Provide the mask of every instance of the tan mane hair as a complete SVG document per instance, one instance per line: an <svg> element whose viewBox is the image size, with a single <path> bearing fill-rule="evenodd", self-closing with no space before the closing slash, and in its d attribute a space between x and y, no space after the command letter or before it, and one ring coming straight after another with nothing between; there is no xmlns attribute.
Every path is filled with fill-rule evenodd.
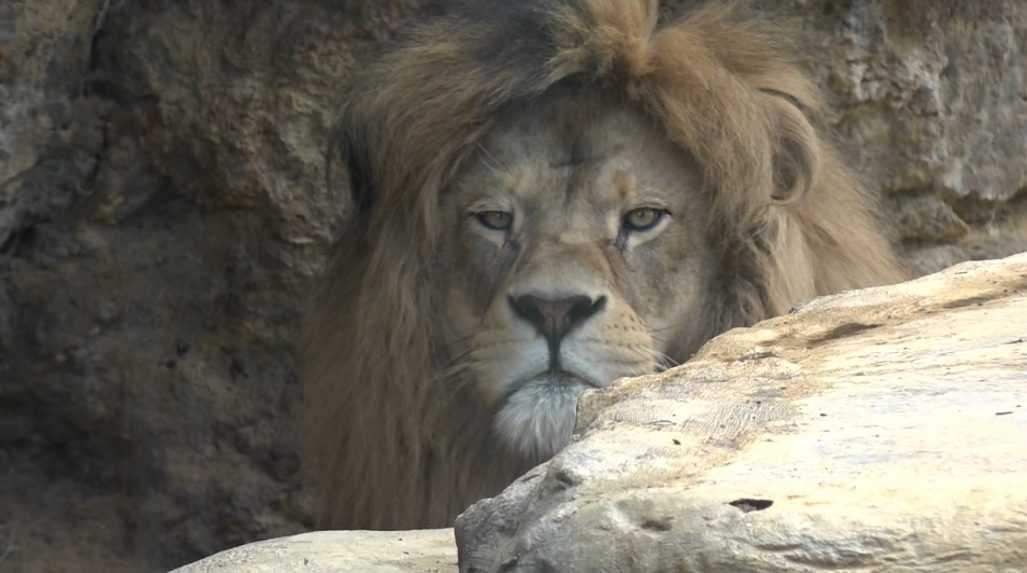
<svg viewBox="0 0 1027 573"><path fill-rule="evenodd" d="M303 347L306 458L322 493L322 526L353 528L405 528L445 526L474 499L496 493L530 464L512 457L489 436L491 412L482 412L469 396L440 387L436 375L452 357L432 341L442 318L432 284L443 265L436 258L439 197L502 110L561 86L606 92L643 111L665 128L667 137L697 159L713 204L707 240L718 250L717 299L712 302L703 338L781 313L814 296L900 279L888 245L875 226L872 203L814 126L822 108L817 89L799 68L773 28L723 7L704 8L675 21L661 21L656 0L490 0L475 2L415 29L407 40L361 73L343 115L344 155L359 213L342 238L309 322Z"/></svg>

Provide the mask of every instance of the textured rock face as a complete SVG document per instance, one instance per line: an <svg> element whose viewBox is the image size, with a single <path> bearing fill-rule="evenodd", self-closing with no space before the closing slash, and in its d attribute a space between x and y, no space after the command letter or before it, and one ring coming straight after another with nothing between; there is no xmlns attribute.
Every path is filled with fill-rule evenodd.
<svg viewBox="0 0 1027 573"><path fill-rule="evenodd" d="M324 573L347 572L374 573L447 573L457 571L456 551L452 529L390 532L356 531L326 531L309 533L255 543L222 552L196 563L177 569L173 573Z"/></svg>
<svg viewBox="0 0 1027 573"><path fill-rule="evenodd" d="M456 522L461 571L697 571L768 572L837 570L940 571L1019 571L1027 562L1027 440L1027 254L996 262L968 263L911 283L818 299L790 315L732 331L711 342L691 363L660 375L627 380L607 393L591 393L581 402L577 440L551 461L527 474L498 497L476 503Z"/></svg>
<svg viewBox="0 0 1027 573"><path fill-rule="evenodd" d="M445 10L446 0L275 0L233 3L226 0L10 0L0 3L0 469L0 568L37 571L163 570L230 545L306 529L310 511L300 487L296 429L299 395L293 371L292 345L309 285L349 212L345 189L325 181L324 154L349 73L407 23ZM756 4L785 16L796 16L812 70L829 93L841 143L895 216L895 237L919 270L932 270L955 261L1027 249L1027 224L1023 223L1027 6L1020 2L775 0Z"/></svg>
<svg viewBox="0 0 1027 573"><path fill-rule="evenodd" d="M308 285L348 209L345 190L325 184L324 155L342 89L357 56L381 42L410 15L425 13L416 2L337 3L333 2L155 2L28 0L0 5L4 25L13 29L0 48L0 412L0 570L160 571L231 545L308 529L310 515L300 488L297 434L299 391L293 368L292 347Z"/></svg>
<svg viewBox="0 0 1027 573"><path fill-rule="evenodd" d="M803 42L822 84L827 86L836 114L832 121L852 160L871 187L881 192L900 241L916 271L931 272L960 260L979 257L982 251L994 256L1027 250L1027 227L1024 214L1027 206L1027 164L1016 158L1027 156L1027 75L1027 7L1015 0L969 3L956 0L871 0L864 2L822 1L793 1L794 13L803 18ZM1001 235L1010 246L996 249L992 237ZM992 224L1011 215L1012 225Z"/></svg>

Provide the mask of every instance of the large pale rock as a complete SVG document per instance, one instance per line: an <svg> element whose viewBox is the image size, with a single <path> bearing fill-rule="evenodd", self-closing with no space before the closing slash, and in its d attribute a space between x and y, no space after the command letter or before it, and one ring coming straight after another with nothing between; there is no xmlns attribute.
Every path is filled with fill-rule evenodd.
<svg viewBox="0 0 1027 573"><path fill-rule="evenodd" d="M1001 261L963 264L943 273L896 286L847 293L814 301L789 315L733 331L711 342L692 362L666 373L624 381L612 390L583 397L575 441L557 457L527 474L498 497L476 503L457 520L461 571L693 571L697 572L894 571L1027 571L1027 313L1027 253Z"/></svg>
<svg viewBox="0 0 1027 573"><path fill-rule="evenodd" d="M452 529L384 532L374 531L322 531L263 541L224 551L201 561L176 569L172 573L444 573L457 571L456 553Z"/></svg>

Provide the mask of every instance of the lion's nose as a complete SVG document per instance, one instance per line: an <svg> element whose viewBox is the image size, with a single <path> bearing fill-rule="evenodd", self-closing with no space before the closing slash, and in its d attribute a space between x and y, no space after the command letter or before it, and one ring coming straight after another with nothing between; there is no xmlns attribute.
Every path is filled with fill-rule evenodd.
<svg viewBox="0 0 1027 573"><path fill-rule="evenodd" d="M548 299L527 293L526 295L508 297L511 308L516 316L534 326L540 334L548 340L551 346L557 345L562 338L602 310L606 303L606 296L595 298L583 295L577 295L555 299Z"/></svg>

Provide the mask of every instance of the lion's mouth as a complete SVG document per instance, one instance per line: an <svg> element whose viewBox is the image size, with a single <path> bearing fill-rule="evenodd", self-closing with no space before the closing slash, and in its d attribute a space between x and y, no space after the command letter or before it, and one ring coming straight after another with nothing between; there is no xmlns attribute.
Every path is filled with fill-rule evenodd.
<svg viewBox="0 0 1027 573"><path fill-rule="evenodd" d="M556 370L548 370L536 376L535 379L551 384L568 385L582 385L594 387L599 387L598 384L582 376L560 369Z"/></svg>
<svg viewBox="0 0 1027 573"><path fill-rule="evenodd" d="M506 399L529 386L536 388L545 388L554 392L574 391L579 392L589 388L601 388L600 384L585 377L560 369L550 369L517 380L511 384L505 394Z"/></svg>

